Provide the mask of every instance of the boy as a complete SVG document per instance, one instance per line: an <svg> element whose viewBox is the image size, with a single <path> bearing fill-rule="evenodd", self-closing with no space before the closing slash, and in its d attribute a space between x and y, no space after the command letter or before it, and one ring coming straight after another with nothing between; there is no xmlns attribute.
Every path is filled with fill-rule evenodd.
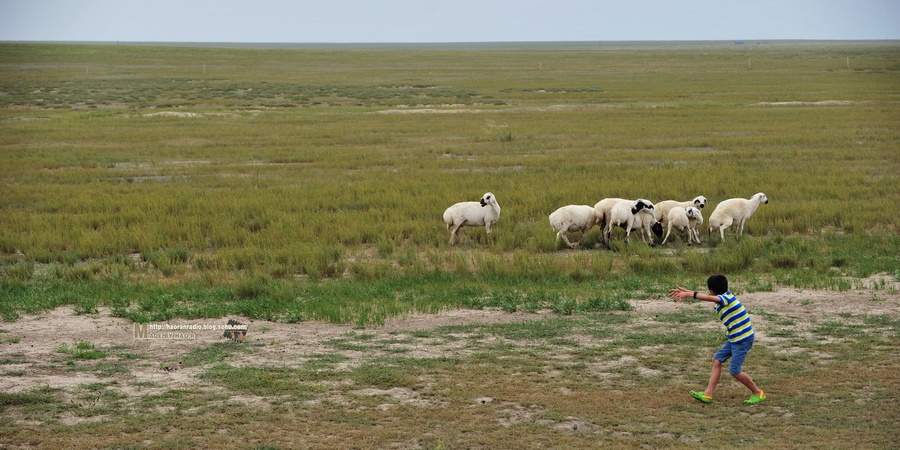
<svg viewBox="0 0 900 450"><path fill-rule="evenodd" d="M721 374L721 365L731 357L729 369L730 374L748 388L751 392L751 397L745 403L752 404L764 401L766 397L763 391L757 387L749 375L742 372L742 365L747 354L752 347L754 340L754 334L749 314L739 300L729 291L727 278L723 275L714 275L709 277L707 284L709 291L709 295L688 290L676 285L675 289L670 290L669 296L677 302L689 298L716 303L716 312L719 319L727 329L727 339L724 345L714 356L711 374L706 388L703 392L691 391L691 396L704 403L710 403Z"/></svg>

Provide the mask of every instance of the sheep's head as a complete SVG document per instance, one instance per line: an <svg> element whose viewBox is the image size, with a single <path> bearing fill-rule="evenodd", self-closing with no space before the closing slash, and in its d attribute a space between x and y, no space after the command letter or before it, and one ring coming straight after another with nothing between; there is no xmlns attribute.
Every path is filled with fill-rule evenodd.
<svg viewBox="0 0 900 450"><path fill-rule="evenodd" d="M638 199L633 206L631 210L632 214L637 214L639 211L644 210L650 211L654 209L653 203L648 200L642 199Z"/></svg>
<svg viewBox="0 0 900 450"><path fill-rule="evenodd" d="M761 203L767 204L768 202L767 196L763 193L761 192L754 195L754 197Z"/></svg>
<svg viewBox="0 0 900 450"><path fill-rule="evenodd" d="M702 223L703 221L702 215L699 209L692 207L690 207L686 209L686 214L688 218L692 220L696 220Z"/></svg>
<svg viewBox="0 0 900 450"><path fill-rule="evenodd" d="M661 223L659 222L655 222L651 229L653 232L657 237L658 238L662 238L663 234L663 228Z"/></svg>
<svg viewBox="0 0 900 450"><path fill-rule="evenodd" d="M708 201L706 197L702 196L697 196L693 201L694 205L701 209L703 209L707 203Z"/></svg>
<svg viewBox="0 0 900 450"><path fill-rule="evenodd" d="M484 194L482 198L480 199L480 203L482 207L487 206L487 205L492 203L496 203L496 199L492 193L489 192Z"/></svg>

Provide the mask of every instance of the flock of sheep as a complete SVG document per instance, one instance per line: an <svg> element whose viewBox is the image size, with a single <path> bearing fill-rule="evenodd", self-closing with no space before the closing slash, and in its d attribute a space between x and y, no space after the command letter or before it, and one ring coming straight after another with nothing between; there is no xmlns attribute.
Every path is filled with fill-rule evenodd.
<svg viewBox="0 0 900 450"><path fill-rule="evenodd" d="M673 228L682 233L687 233L687 244L700 243L698 228L704 221L701 210L707 205L707 199L702 196L686 201L665 200L655 204L646 199L630 200L618 198L605 198L592 207L588 205L569 205L561 207L549 215L549 222L557 234L557 241L562 238L570 248L575 248L580 242L570 242L567 233L579 232L584 236L593 226L600 226L604 242L608 247L614 228L619 227L625 229L625 242L628 243L631 231L639 230L642 240L654 246L653 233L660 237L666 229L662 244L668 240ZM484 226L488 235L499 218L501 209L494 194L488 192L477 202L460 202L449 207L442 216L450 233L450 245L454 244L459 229L466 226ZM725 228L736 226L739 236L743 234L744 225L762 203L769 203L766 194L759 192L749 199L737 198L727 199L718 204L710 216L708 232L718 231L723 241Z"/></svg>

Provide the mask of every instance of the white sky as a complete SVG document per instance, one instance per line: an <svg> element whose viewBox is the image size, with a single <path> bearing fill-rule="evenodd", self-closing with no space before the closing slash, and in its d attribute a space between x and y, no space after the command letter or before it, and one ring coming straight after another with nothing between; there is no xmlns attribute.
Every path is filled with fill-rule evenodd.
<svg viewBox="0 0 900 450"><path fill-rule="evenodd" d="M164 42L328 43L365 43L572 41L791 39L900 39L900 0L489 0L155 0L0 0L0 41L115 41Z"/></svg>

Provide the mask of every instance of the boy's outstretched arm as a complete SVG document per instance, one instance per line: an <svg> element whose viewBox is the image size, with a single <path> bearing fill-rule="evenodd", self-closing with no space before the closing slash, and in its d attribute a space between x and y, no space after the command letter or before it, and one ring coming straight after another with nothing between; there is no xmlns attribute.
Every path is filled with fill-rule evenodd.
<svg viewBox="0 0 900 450"><path fill-rule="evenodd" d="M670 290L669 297L676 301L676 302L691 298L695 298L698 300L719 303L720 299L716 296L689 290L677 285L676 288ZM696 293L696 297L693 295Z"/></svg>

